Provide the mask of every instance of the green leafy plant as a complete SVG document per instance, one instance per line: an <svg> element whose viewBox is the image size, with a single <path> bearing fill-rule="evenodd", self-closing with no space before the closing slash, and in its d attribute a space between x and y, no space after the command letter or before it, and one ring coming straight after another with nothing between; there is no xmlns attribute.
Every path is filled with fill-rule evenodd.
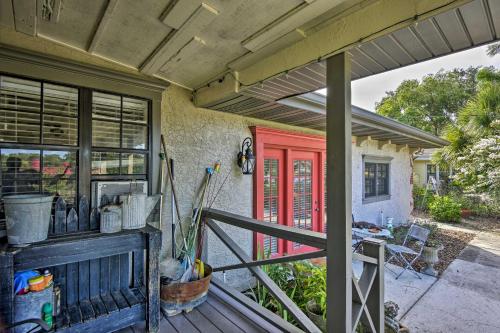
<svg viewBox="0 0 500 333"><path fill-rule="evenodd" d="M429 210L432 217L436 220L442 222L459 222L460 219L461 205L450 196L438 196L436 195L432 202L429 206Z"/></svg>
<svg viewBox="0 0 500 333"><path fill-rule="evenodd" d="M434 193L428 190L424 187L414 185L413 190L414 208L424 211L428 211L430 203L432 203L434 195Z"/></svg>
<svg viewBox="0 0 500 333"><path fill-rule="evenodd" d="M306 280L306 284L304 292L304 297L309 300L312 300L319 308L321 312L317 314L324 316L322 317L326 320L326 266L317 266L312 269L310 277Z"/></svg>

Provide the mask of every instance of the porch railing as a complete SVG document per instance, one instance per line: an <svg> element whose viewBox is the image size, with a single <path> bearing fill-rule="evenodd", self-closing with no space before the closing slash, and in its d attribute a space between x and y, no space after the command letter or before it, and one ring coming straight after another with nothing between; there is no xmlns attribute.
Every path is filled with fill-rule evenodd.
<svg viewBox="0 0 500 333"><path fill-rule="evenodd" d="M302 329L307 332L322 332L259 266L322 257L326 257L326 249L327 239L325 234L271 223L267 223L250 218L214 209L210 209L203 212L208 226L215 234L242 263L213 268L217 271L226 271L236 269L247 268L269 291L273 296L291 315ZM363 262L363 270L358 279L353 273L352 285L352 328L354 332L360 322L371 332L384 332L384 241L369 238L363 241L363 253L353 253L353 261L357 260ZM275 237L318 248L318 250L312 252L268 259L254 260L230 237L223 231L216 221Z"/></svg>

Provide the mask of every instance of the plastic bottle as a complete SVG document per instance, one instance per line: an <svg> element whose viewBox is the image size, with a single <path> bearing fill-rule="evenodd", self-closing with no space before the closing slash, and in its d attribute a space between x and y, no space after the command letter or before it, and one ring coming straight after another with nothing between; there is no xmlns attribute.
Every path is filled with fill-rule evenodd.
<svg viewBox="0 0 500 333"><path fill-rule="evenodd" d="M386 226L392 236L393 232L393 218L389 217L388 219L387 217L387 224Z"/></svg>
<svg viewBox="0 0 500 333"><path fill-rule="evenodd" d="M51 303L48 302L44 304L42 308L42 318L45 323L50 327L48 328L52 328L53 322L53 308Z"/></svg>

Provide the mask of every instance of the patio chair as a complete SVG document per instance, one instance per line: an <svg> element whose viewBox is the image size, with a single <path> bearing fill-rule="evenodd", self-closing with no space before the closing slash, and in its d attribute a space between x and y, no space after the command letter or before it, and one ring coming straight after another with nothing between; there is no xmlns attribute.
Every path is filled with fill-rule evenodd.
<svg viewBox="0 0 500 333"><path fill-rule="evenodd" d="M425 244L430 233L430 230L415 224L412 224L409 229L402 244L401 245L393 244L385 244L390 256L386 262L385 267L396 275L396 280L407 270L411 272L421 279L421 277L413 267L413 265L421 255ZM403 266L403 270L398 275L386 266L392 260L399 262ZM415 239L418 249L414 250L408 247L408 243ZM410 260L406 258L410 256Z"/></svg>
<svg viewBox="0 0 500 333"><path fill-rule="evenodd" d="M352 235L352 247L353 253L357 251L358 251L361 246L364 238L355 232L353 232ZM352 223L354 224L355 221L354 216L352 213Z"/></svg>

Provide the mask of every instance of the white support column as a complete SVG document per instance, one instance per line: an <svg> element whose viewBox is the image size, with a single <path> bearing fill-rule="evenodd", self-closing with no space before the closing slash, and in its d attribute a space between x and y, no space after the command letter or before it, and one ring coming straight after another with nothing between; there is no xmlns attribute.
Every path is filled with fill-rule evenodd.
<svg viewBox="0 0 500 333"><path fill-rule="evenodd" d="M327 59L327 147L327 214L328 218L327 239L327 332L352 333L352 252L351 248L352 194L351 117L351 95L350 58L347 53L342 53Z"/></svg>

